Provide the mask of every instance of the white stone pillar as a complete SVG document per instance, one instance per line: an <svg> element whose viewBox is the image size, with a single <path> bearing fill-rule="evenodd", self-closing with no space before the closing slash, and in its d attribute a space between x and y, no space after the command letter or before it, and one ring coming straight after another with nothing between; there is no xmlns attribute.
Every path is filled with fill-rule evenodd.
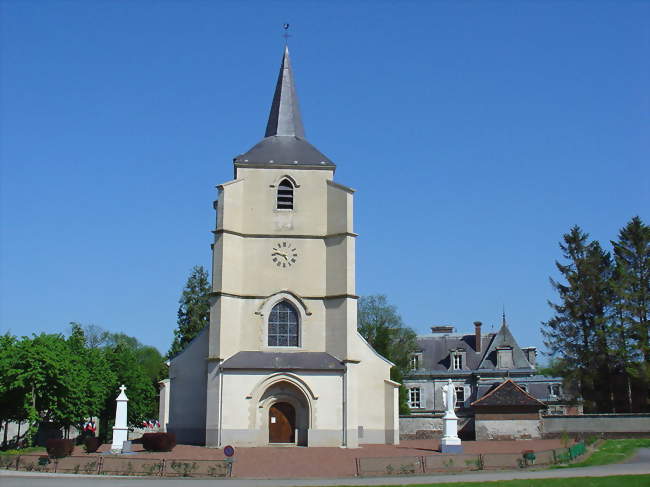
<svg viewBox="0 0 650 487"><path fill-rule="evenodd" d="M170 379L164 379L158 383L160 388L159 403L159 415L160 431L167 432L167 425L169 421L169 413L170 391Z"/></svg>
<svg viewBox="0 0 650 487"><path fill-rule="evenodd" d="M111 451L121 453L123 448L124 442L128 440L127 413L128 399L125 393L126 388L123 384L120 388L120 393L116 399L116 411L115 424L113 428L113 440L111 448Z"/></svg>

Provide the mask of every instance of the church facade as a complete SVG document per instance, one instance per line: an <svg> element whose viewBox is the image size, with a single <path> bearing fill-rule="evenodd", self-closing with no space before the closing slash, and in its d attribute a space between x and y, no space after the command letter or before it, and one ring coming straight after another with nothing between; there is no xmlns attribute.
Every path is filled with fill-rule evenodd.
<svg viewBox="0 0 650 487"><path fill-rule="evenodd" d="M214 232L210 324L180 354L170 360L168 431L175 432L179 443L194 443L217 447L226 445L245 446L283 445L356 447L361 443L399 443L398 384L390 380L391 362L376 353L357 331L357 297L355 293L355 237L353 226L353 190L333 181L336 165L306 140L288 52L285 48L264 139L234 160L235 179L218 186L219 194L214 204L217 216Z"/></svg>

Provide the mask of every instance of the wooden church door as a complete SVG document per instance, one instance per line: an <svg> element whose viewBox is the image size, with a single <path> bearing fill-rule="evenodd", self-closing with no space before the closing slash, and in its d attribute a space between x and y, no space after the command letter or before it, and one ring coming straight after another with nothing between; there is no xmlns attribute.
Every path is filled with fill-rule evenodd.
<svg viewBox="0 0 650 487"><path fill-rule="evenodd" d="M295 408L289 403L280 402L271 406L269 410L269 443L294 443L295 437Z"/></svg>

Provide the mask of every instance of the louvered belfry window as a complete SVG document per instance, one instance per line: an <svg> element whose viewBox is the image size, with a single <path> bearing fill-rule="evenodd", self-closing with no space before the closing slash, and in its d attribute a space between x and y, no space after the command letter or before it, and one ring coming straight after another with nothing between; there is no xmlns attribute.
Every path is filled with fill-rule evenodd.
<svg viewBox="0 0 650 487"><path fill-rule="evenodd" d="M278 185L277 198L277 209L287 209L292 210L293 206L294 188L291 182L287 179L283 179Z"/></svg>
<svg viewBox="0 0 650 487"><path fill-rule="evenodd" d="M287 301L281 301L272 308L269 318L268 327L268 346L298 346L298 329L299 325L298 318L298 314L294 308Z"/></svg>

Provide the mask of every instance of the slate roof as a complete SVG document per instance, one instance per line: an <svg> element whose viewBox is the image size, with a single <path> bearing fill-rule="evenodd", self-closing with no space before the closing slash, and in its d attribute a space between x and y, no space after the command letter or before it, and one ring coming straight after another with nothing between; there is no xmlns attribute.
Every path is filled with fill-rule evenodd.
<svg viewBox="0 0 650 487"><path fill-rule="evenodd" d="M544 408L546 405L525 391L509 378L500 384L495 386L486 394L479 399L470 404L473 407L480 407L511 406L538 408Z"/></svg>
<svg viewBox="0 0 650 487"><path fill-rule="evenodd" d="M422 368L428 371L440 371L448 372L450 368L450 349L464 349L466 356L466 362L463 367L469 371L477 369L484 354L476 352L475 335L447 334L427 336L418 336L417 341L422 354ZM486 350L495 334L482 335L482 350Z"/></svg>
<svg viewBox="0 0 650 487"><path fill-rule="evenodd" d="M497 369L497 348L502 347L511 347L513 352L513 357L514 369L532 369L532 367L526 358L524 353L519 346L508 327L504 317L502 325L486 351L482 360L478 367L480 369Z"/></svg>
<svg viewBox="0 0 650 487"><path fill-rule="evenodd" d="M422 353L422 361L421 370L412 372L408 375L444 374L453 373L459 375L468 374L472 371L489 369L500 370L506 369L497 369L496 347L508 346L513 349L513 367L507 370L529 373L535 368L530 364L513 336L504 320L500 329L496 334L492 333L483 335L481 341L481 352L476 351L476 339L474 334L449 334L445 333L421 336L416 339ZM451 370L451 363L450 350L462 349L466 352L462 370Z"/></svg>
<svg viewBox="0 0 650 487"><path fill-rule="evenodd" d="M274 370L332 370L341 371L346 368L340 361L328 353L322 352L271 352L249 351L241 351L226 360L221 364L221 368L226 370L231 369Z"/></svg>
<svg viewBox="0 0 650 487"><path fill-rule="evenodd" d="M306 140L290 59L288 47L285 48L280 69L265 133L265 138L244 154L235 157L234 162L237 167L258 166L270 167L285 166L311 166L331 168L335 167L334 163Z"/></svg>

